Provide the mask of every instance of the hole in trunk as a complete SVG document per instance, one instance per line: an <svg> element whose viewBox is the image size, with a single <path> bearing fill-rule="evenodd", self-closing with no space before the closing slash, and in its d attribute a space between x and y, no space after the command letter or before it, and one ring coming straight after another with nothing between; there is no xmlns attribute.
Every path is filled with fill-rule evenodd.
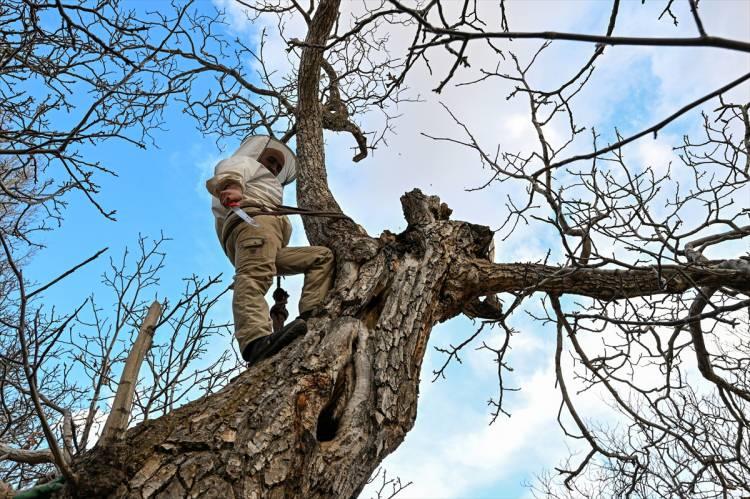
<svg viewBox="0 0 750 499"><path fill-rule="evenodd" d="M317 440L321 442L332 441L336 436L339 426L340 420L343 414L350 394L351 388L350 383L354 382L354 372L350 362L337 377L331 397L327 404L323 408L320 413L317 421L316 436Z"/></svg>
<svg viewBox="0 0 750 499"><path fill-rule="evenodd" d="M338 420L334 415L335 404L329 403L321 412L318 419L316 433L316 437L319 442L324 442L331 441L335 438L338 427Z"/></svg>
<svg viewBox="0 0 750 499"><path fill-rule="evenodd" d="M368 304L362 316L362 320L367 328L371 329L375 328L385 305L386 300L384 295L386 294L382 291L374 296Z"/></svg>

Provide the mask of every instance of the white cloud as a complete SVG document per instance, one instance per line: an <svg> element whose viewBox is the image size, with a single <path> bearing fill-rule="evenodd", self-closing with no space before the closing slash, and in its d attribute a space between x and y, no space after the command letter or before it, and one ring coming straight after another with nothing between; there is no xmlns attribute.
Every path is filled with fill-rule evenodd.
<svg viewBox="0 0 750 499"><path fill-rule="evenodd" d="M664 175L669 170L670 166L675 166L679 164L679 159L673 150L673 145L677 143L676 137L670 136L667 138L663 137L656 140L639 141L635 145L634 163L638 170L652 169L656 175ZM678 168L675 173L678 174L684 170Z"/></svg>

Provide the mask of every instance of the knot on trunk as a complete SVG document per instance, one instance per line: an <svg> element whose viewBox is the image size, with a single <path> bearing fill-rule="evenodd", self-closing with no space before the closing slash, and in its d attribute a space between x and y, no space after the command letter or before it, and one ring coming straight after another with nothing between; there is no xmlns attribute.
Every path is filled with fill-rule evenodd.
<svg viewBox="0 0 750 499"><path fill-rule="evenodd" d="M429 224L441 220L448 220L452 211L445 203L441 203L439 196L428 196L424 194L419 189L415 189L401 196L401 201L405 218L410 226L416 226Z"/></svg>

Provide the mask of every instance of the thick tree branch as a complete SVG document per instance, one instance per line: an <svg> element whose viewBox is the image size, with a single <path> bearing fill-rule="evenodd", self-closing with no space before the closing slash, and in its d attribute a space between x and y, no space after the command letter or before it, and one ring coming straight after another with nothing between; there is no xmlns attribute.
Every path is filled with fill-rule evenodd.
<svg viewBox="0 0 750 499"><path fill-rule="evenodd" d="M338 15L340 0L322 0L318 5L303 48L300 60L298 82L297 133L298 170L297 193L298 203L302 208L326 211L342 212L328 186L324 151L322 107L319 97L320 74L324 55L322 47L326 42ZM336 237L327 234L325 227L335 223L339 228L338 237L342 226L350 225L353 229L354 224L343 220L330 220L311 217L302 217L310 243L331 246Z"/></svg>
<svg viewBox="0 0 750 499"><path fill-rule="evenodd" d="M626 269L604 269L561 267L538 264L495 264L478 259L467 263L458 263L451 269L450 288L461 287L472 290L473 297L492 293L511 292L532 292L537 291L560 294L572 294L607 300L671 293L680 293L697 286L728 286L745 292L750 291L750 273L745 269L722 268L718 265L673 265L657 267L641 267Z"/></svg>
<svg viewBox="0 0 750 499"><path fill-rule="evenodd" d="M10 460L18 463L31 464L54 464L55 460L51 451L47 449L41 450L28 450L15 448L6 444L0 443L0 460Z"/></svg>

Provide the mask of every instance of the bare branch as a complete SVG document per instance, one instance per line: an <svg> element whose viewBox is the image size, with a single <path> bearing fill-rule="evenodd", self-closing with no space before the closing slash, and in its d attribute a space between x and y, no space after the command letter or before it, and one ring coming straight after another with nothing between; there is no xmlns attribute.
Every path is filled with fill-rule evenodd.
<svg viewBox="0 0 750 499"><path fill-rule="evenodd" d="M49 463L54 464L55 462L54 456L50 450L37 450L17 449L5 444L0 443L0 460L6 459L21 463L30 464L38 464Z"/></svg>

